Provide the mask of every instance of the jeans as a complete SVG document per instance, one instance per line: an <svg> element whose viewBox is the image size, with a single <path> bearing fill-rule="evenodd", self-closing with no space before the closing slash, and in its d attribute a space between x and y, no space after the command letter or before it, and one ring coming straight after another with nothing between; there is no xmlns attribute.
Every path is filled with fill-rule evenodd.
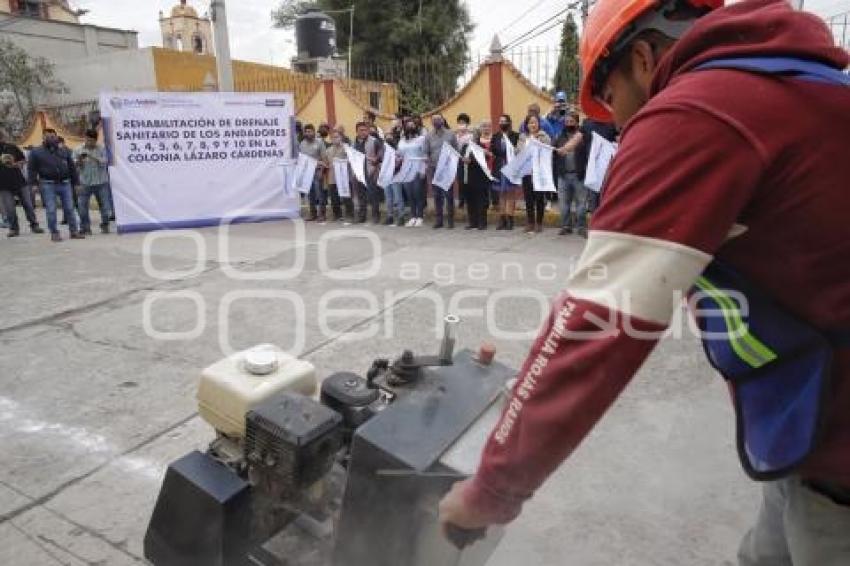
<svg viewBox="0 0 850 566"><path fill-rule="evenodd" d="M426 205L426 198L425 177L418 175L413 181L403 184L403 188L407 196L411 211L411 218L424 218L424 214Z"/></svg>
<svg viewBox="0 0 850 566"><path fill-rule="evenodd" d="M579 205L577 210L578 222L578 228L587 228L588 215L593 214L598 207L600 194L589 189L587 189L583 184L585 195L586 195L583 199L579 200Z"/></svg>
<svg viewBox="0 0 850 566"><path fill-rule="evenodd" d="M17 191L0 191L0 211L5 217L9 225L10 230L16 232L20 230L18 217L15 202L15 196L19 197L25 213L27 220L32 228L38 227L38 223L34 208L32 196L32 192L29 186L26 186Z"/></svg>
<svg viewBox="0 0 850 566"><path fill-rule="evenodd" d="M447 217L449 226L453 225L455 213L454 187L453 185L446 191L436 185L432 185L433 198L435 203L436 221L438 225L444 223L444 212Z"/></svg>
<svg viewBox="0 0 850 566"><path fill-rule="evenodd" d="M358 221L362 223L366 221L367 217L368 207L372 208L372 221L377 224L380 220L380 196L378 187L371 185L364 185L357 181L354 182L357 197L358 215Z"/></svg>
<svg viewBox="0 0 850 566"><path fill-rule="evenodd" d="M755 526L744 538L739 550L738 557L740 566L842 566L850 564L850 486L844 489L845 495L841 502L806 485L799 477L793 477L764 484L762 506Z"/></svg>
<svg viewBox="0 0 850 566"><path fill-rule="evenodd" d="M69 224L70 233L78 233L78 228L76 214L74 208L74 203L73 190L69 182L63 182L55 183L43 180L40 184L42 199L45 205L49 232L50 230L51 234L59 234L57 223L57 195L61 200L64 214Z"/></svg>
<svg viewBox="0 0 850 566"><path fill-rule="evenodd" d="M321 177L316 177L313 181L312 185L308 194L308 204L311 217L317 217L317 206L321 208L323 215L327 202L327 194L323 185L323 181Z"/></svg>
<svg viewBox="0 0 850 566"><path fill-rule="evenodd" d="M90 230L91 225L89 208L91 197L94 196L98 204L101 220L101 226L105 227L109 225L109 219L112 213L108 193L108 184L85 186L81 187L81 193L78 198L78 206L80 217L80 227L82 231L86 231Z"/></svg>
<svg viewBox="0 0 850 566"><path fill-rule="evenodd" d="M107 183L106 188L107 186L108 206L111 218L115 216L115 210L113 193L111 183Z"/></svg>
<svg viewBox="0 0 850 566"><path fill-rule="evenodd" d="M576 173L567 173L558 177L558 193L560 205L561 219L561 224L563 228L572 228L573 224L572 214L574 210L572 204L575 199L576 205L575 209L578 225L583 226L584 222L579 216L579 211L586 206L587 191L578 177Z"/></svg>
<svg viewBox="0 0 850 566"><path fill-rule="evenodd" d="M532 176L527 176L523 178L523 188L526 205L527 226L542 225L545 212L546 198L545 193L535 191L533 185Z"/></svg>
<svg viewBox="0 0 850 566"><path fill-rule="evenodd" d="M398 183L392 183L385 189L387 215L395 218L396 221L403 219L404 215L404 197L402 184Z"/></svg>

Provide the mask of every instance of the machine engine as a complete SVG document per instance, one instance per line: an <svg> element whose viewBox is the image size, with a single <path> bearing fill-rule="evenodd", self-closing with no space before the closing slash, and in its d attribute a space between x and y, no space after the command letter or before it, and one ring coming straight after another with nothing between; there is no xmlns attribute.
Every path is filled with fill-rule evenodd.
<svg viewBox="0 0 850 566"><path fill-rule="evenodd" d="M446 317L446 335L437 356L417 356L407 350L395 360L377 359L364 377L347 371L324 378L319 392L313 365L293 358L273 346L263 345L225 359L204 370L198 392L200 415L217 430L206 453L192 452L169 466L145 539L145 557L156 566L246 566L394 566L483 565L502 535L496 531L468 551L460 552L440 536L436 519L437 502L453 483L473 473L487 435L500 414L502 392L516 372L492 361L492 351L485 348L476 356L467 351L454 356L456 317Z"/></svg>

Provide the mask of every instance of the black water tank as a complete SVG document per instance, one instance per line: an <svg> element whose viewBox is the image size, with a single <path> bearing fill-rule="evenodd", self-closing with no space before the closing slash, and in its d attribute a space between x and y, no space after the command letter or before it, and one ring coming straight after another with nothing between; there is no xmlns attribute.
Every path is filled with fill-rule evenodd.
<svg viewBox="0 0 850 566"><path fill-rule="evenodd" d="M329 16L316 9L312 8L297 17L295 25L296 40L299 58L328 58L336 54L336 28L335 21Z"/></svg>

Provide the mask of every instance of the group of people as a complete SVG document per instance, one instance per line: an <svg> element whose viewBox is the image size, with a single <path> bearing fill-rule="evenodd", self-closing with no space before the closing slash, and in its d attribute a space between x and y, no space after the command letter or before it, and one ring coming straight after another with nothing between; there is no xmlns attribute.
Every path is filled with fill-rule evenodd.
<svg viewBox="0 0 850 566"><path fill-rule="evenodd" d="M308 221L324 222L367 223L413 227L423 226L429 192L433 200L435 229L454 228L457 208L466 208L467 230L487 230L489 211L498 213L497 230L514 230L518 200L525 200L525 233L542 233L545 211L549 203L560 203L560 234L587 234L587 217L598 205L599 194L589 189L583 183L594 132L611 141L616 140L617 132L613 124L581 119L569 106L565 92L558 92L551 113L543 117L539 105L532 104L517 131L510 115L503 114L495 128L490 120L483 120L474 127L468 113L458 115L453 129L441 113L431 115L431 130L425 127L421 116L413 114L396 117L388 131L384 132L376 123L376 115L370 112L357 124L354 140L350 140L341 126L307 124L298 128L299 151L319 162L312 185L306 197L309 210ZM536 192L531 175L524 176L520 185L512 181L501 172L513 155L518 155L532 138L554 147L552 168L557 187L557 193ZM402 183L392 183L383 188L377 183L387 145L395 150L397 171L405 161L421 162L414 179ZM364 183L351 174L351 191L339 191L333 165L334 161L347 161L346 144L366 156ZM447 191L432 184L442 149L446 143L461 155L456 182ZM485 160L476 160L471 149L472 144L482 148ZM382 218L382 201L386 209Z"/></svg>
<svg viewBox="0 0 850 566"><path fill-rule="evenodd" d="M6 141L4 133L0 132L0 199L2 218L9 230L7 237L18 237L21 233L16 201L20 202L32 232L38 234L45 233L38 221L35 210L34 190L38 189L46 214L49 234L53 242L61 242L57 210L60 205L65 216L60 224L68 224L70 239L83 239L88 235L92 235L90 208L92 197L96 199L100 212L100 231L104 234L110 233L110 220L114 220L108 173L108 158L105 148L99 144L97 130L91 129L86 132L84 144L73 151L69 149L54 129L44 129L42 145L31 149L27 155L17 146Z"/></svg>

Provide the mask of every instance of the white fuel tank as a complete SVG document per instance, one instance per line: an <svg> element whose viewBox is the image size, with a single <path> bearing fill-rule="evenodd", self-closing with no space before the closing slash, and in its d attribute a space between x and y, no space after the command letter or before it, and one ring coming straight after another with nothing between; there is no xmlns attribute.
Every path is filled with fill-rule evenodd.
<svg viewBox="0 0 850 566"><path fill-rule="evenodd" d="M218 431L231 437L242 438L245 433L245 416L253 407L280 392L285 391L311 396L315 395L317 384L315 368L311 363L297 359L273 345L265 344L234 354L206 368L202 373L197 395L200 416Z"/></svg>

